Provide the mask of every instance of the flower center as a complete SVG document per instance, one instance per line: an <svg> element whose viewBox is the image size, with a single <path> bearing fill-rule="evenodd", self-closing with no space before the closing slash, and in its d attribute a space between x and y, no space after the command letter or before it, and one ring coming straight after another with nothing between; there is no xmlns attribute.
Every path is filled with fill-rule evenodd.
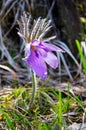
<svg viewBox="0 0 86 130"><path fill-rule="evenodd" d="M33 51L37 50L37 47L32 45L31 47Z"/></svg>

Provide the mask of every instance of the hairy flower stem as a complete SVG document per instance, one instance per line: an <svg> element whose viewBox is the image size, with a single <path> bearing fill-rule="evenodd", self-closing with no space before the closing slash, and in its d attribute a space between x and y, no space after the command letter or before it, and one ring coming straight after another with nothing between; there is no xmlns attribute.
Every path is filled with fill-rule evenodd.
<svg viewBox="0 0 86 130"><path fill-rule="evenodd" d="M37 83L36 76L34 72L32 72L32 95L29 105L29 109L28 107L29 111L32 106L33 105L36 94Z"/></svg>

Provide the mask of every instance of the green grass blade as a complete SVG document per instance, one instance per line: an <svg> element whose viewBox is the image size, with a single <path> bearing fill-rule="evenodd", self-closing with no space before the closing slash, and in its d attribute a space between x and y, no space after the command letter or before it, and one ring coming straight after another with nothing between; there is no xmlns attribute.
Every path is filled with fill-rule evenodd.
<svg viewBox="0 0 86 130"><path fill-rule="evenodd" d="M63 122L62 115L62 94L59 90L59 104L58 108L59 106L58 110L59 108L58 115L60 128L62 128L62 120Z"/></svg>
<svg viewBox="0 0 86 130"><path fill-rule="evenodd" d="M11 118L10 117L6 112L5 113L3 108L0 108L0 111L4 116L6 120L6 122L9 128L13 129L11 130L16 130L16 129Z"/></svg>
<svg viewBox="0 0 86 130"><path fill-rule="evenodd" d="M82 61L83 70L86 74L86 63L83 53L82 49L78 40L75 41L79 52L81 61Z"/></svg>
<svg viewBox="0 0 86 130"><path fill-rule="evenodd" d="M10 117L5 111L4 113L3 113L6 119L7 123L7 124L9 127L10 128L13 130L17 130L16 129L11 118Z"/></svg>
<svg viewBox="0 0 86 130"><path fill-rule="evenodd" d="M43 122L43 126L44 130L50 130L45 122L44 124Z"/></svg>

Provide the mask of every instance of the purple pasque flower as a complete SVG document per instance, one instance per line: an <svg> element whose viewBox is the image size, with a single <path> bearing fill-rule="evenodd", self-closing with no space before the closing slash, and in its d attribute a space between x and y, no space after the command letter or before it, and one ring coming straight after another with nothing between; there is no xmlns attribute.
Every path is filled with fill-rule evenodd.
<svg viewBox="0 0 86 130"><path fill-rule="evenodd" d="M56 56L54 56L56 55L52 53L52 51L59 52L63 52L63 50L56 46L51 44L45 43L41 41L35 40L33 40L29 45L28 43L25 49L25 58L26 64L32 68L32 69L36 74L38 76L42 79L46 79L47 77L47 67L46 63L52 67L52 68L56 69L58 66L58 61Z"/></svg>

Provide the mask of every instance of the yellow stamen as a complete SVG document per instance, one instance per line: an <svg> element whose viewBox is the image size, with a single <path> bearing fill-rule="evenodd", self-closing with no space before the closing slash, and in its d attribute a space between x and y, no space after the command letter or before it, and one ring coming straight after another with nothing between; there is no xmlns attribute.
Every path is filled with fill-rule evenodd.
<svg viewBox="0 0 86 130"><path fill-rule="evenodd" d="M31 46L31 47L33 51L37 50L36 46Z"/></svg>

